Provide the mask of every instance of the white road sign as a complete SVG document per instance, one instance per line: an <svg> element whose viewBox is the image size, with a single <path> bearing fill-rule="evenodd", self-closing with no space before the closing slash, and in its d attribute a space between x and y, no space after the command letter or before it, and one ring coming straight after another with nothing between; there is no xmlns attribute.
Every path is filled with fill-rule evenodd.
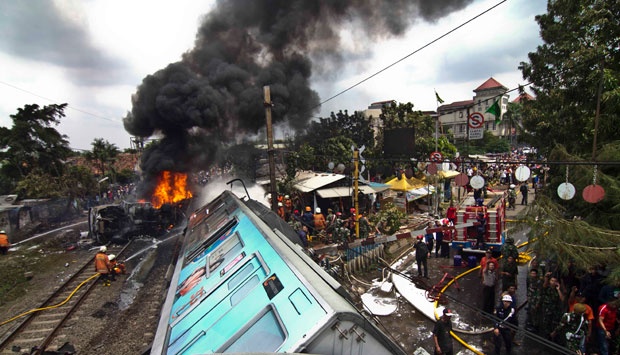
<svg viewBox="0 0 620 355"><path fill-rule="evenodd" d="M469 131L469 139L471 140L478 139L482 139L483 137L483 133L484 129L482 128L470 128Z"/></svg>

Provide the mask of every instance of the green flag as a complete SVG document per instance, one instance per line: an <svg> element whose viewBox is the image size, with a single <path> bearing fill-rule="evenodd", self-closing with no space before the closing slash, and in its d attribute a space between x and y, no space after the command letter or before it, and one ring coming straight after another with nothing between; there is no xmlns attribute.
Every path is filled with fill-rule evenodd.
<svg viewBox="0 0 620 355"><path fill-rule="evenodd" d="M488 108L485 112L486 113L490 113L494 115L495 117L495 123L498 124L501 122L501 108L499 104L499 100L496 100L493 105Z"/></svg>
<svg viewBox="0 0 620 355"><path fill-rule="evenodd" d="M435 90L436 100L439 104L443 104L444 103L444 99L443 101Z"/></svg>

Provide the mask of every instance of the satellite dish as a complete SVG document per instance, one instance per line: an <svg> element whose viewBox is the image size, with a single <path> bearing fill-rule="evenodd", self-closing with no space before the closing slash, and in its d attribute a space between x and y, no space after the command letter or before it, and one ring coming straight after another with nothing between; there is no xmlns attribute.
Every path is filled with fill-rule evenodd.
<svg viewBox="0 0 620 355"><path fill-rule="evenodd" d="M484 178L478 175L474 176L473 176L470 181L470 185L475 189L481 189L484 185Z"/></svg>
<svg viewBox="0 0 620 355"><path fill-rule="evenodd" d="M557 189L557 193L560 198L564 200L569 200L573 198L575 194L576 191L574 186L570 183L563 183L559 185Z"/></svg>

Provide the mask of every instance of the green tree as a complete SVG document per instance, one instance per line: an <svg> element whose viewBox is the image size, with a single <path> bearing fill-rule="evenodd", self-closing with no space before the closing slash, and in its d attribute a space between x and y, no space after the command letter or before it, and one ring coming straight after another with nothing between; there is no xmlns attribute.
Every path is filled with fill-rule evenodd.
<svg viewBox="0 0 620 355"><path fill-rule="evenodd" d="M65 116L64 110L68 104L48 105L41 108L35 104L31 104L18 109L16 114L10 116L14 125L10 128L0 127L0 160L2 164L0 171L3 178L2 193L9 193L18 183L32 172L37 172L43 176L60 177L63 173L65 159L72 154L66 135L61 134L52 126L60 124L60 119Z"/></svg>
<svg viewBox="0 0 620 355"><path fill-rule="evenodd" d="M617 139L617 128L620 124L620 51L618 51L618 38L620 38L620 2L600 0L557 0L548 2L547 13L536 17L544 44L540 45L535 52L529 53L529 62L520 63L523 77L533 83L532 88L536 95L536 100L526 102L523 107L523 124L529 135L526 139L544 153L548 153L558 144L564 145L569 153L584 157L592 154L598 95L601 87L600 116L597 135L597 143L598 147Z"/></svg>
<svg viewBox="0 0 620 355"><path fill-rule="evenodd" d="M91 151L85 153L86 159L94 163L99 171L101 177L105 176L109 168L113 173L113 168L112 164L117 156L120 152L116 145L107 141L102 138L95 138L93 142L91 143L92 149Z"/></svg>
<svg viewBox="0 0 620 355"><path fill-rule="evenodd" d="M565 270L571 261L580 269L599 263L607 265L612 271L611 282L620 280L620 255L617 250L620 240L618 221L620 216L620 192L618 168L601 164L597 169L594 165L585 165L593 159L600 161L617 159L619 146L616 132L620 123L620 52L617 47L620 36L620 2L600 0L556 0L548 2L547 13L536 17L544 43L528 56L530 61L521 63L522 76L531 82L537 99L523 103L523 116L524 138L552 161L570 162L565 165L551 165L547 175L546 199L542 194L537 194L536 204L522 218L531 228L530 238L537 238L534 248L541 257L554 259ZM605 198L594 205L583 201L579 192L592 183L596 174L597 183L605 188ZM556 192L558 185L567 181L573 183L578 193L572 200L560 202ZM597 111L599 115L597 128L596 119Z"/></svg>

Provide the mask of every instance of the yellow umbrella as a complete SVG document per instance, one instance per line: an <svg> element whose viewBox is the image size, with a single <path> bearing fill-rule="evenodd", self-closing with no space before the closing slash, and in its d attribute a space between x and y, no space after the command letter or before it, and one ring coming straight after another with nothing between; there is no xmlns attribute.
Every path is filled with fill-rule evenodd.
<svg viewBox="0 0 620 355"><path fill-rule="evenodd" d="M416 177L410 177L412 178L408 179L408 182L412 188L410 189L415 189L423 187L428 185L428 182L424 181L425 180L414 178Z"/></svg>
<svg viewBox="0 0 620 355"><path fill-rule="evenodd" d="M389 185L391 190L402 191L407 191L417 188L410 184L404 174L403 173L400 179L396 178L393 179L385 183Z"/></svg>

